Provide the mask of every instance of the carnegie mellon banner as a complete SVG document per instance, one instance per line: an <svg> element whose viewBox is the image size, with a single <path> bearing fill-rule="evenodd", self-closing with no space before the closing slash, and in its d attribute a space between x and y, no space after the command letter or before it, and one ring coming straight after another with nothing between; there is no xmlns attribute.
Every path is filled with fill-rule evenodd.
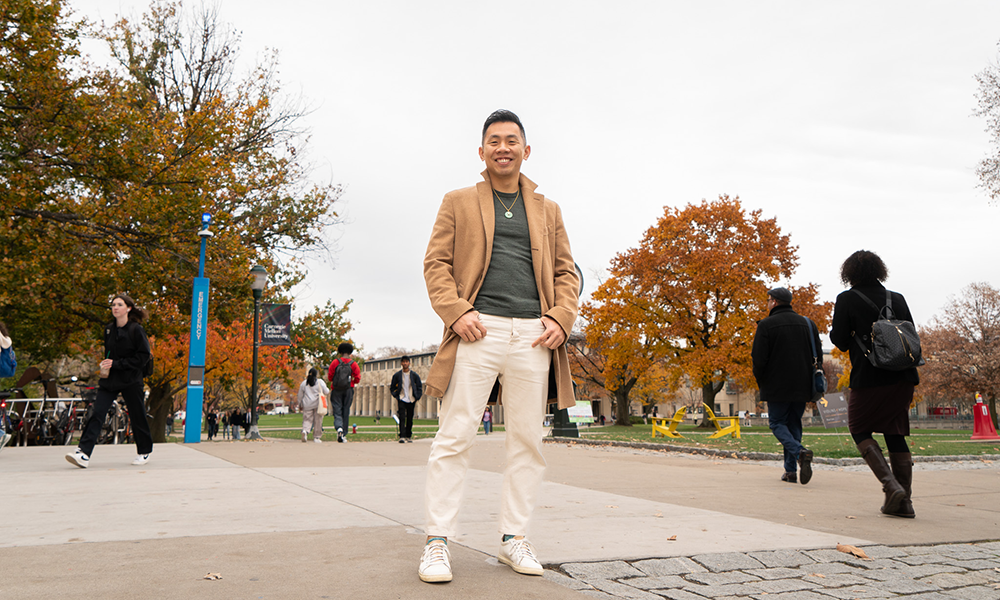
<svg viewBox="0 0 1000 600"><path fill-rule="evenodd" d="M261 310L261 346L285 346L290 345L291 309L290 304L263 304Z"/></svg>

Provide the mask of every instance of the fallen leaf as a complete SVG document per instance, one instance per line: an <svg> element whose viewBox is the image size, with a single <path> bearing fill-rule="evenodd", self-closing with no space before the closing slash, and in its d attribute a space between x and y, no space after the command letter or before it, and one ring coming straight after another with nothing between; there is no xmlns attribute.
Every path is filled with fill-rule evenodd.
<svg viewBox="0 0 1000 600"><path fill-rule="evenodd" d="M960 507L964 507L966 505L964 504L956 504L956 506Z"/></svg>
<svg viewBox="0 0 1000 600"><path fill-rule="evenodd" d="M221 574L219 573L207 573L203 578L203 579L210 580L221 580L222 578Z"/></svg>
<svg viewBox="0 0 1000 600"><path fill-rule="evenodd" d="M844 518L851 519L856 519L856 517L854 516L849 515Z"/></svg>
<svg viewBox="0 0 1000 600"><path fill-rule="evenodd" d="M806 515L800 513L798 516L803 517Z"/></svg>
<svg viewBox="0 0 1000 600"><path fill-rule="evenodd" d="M661 518L663 517L662 512L659 512L655 514L654 517Z"/></svg>
<svg viewBox="0 0 1000 600"><path fill-rule="evenodd" d="M853 545L839 544L836 545L836 549L841 552L851 554L859 558L866 559L870 559L863 550Z"/></svg>
<svg viewBox="0 0 1000 600"><path fill-rule="evenodd" d="M920 450L925 450L925 447L919 447Z"/></svg>
<svg viewBox="0 0 1000 600"><path fill-rule="evenodd" d="M823 574L817 573L812 573L809 575L808 576L821 578L825 578L827 577Z"/></svg>
<svg viewBox="0 0 1000 600"><path fill-rule="evenodd" d="M678 536L674 535L667 538L667 541L676 541L677 537Z"/></svg>
<svg viewBox="0 0 1000 600"><path fill-rule="evenodd" d="M606 508L617 509L618 507L619 506L613 505L606 505Z"/></svg>

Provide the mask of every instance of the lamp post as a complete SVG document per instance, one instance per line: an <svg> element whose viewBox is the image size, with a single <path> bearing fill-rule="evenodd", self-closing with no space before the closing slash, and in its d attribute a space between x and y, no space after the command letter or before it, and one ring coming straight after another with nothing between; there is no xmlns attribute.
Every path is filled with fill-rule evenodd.
<svg viewBox="0 0 1000 600"><path fill-rule="evenodd" d="M255 265L250 272L254 277L251 287L254 301L253 342L252 371L251 406L251 426L248 439L253 440L260 440L264 438L259 434L257 409L258 395L258 353L260 344L259 333L259 306L263 291L267 283L267 272L261 265Z"/></svg>

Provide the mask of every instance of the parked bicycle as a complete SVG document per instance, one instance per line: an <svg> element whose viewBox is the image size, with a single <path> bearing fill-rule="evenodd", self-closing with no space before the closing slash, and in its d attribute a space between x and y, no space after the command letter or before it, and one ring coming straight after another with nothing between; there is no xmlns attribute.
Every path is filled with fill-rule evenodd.
<svg viewBox="0 0 1000 600"><path fill-rule="evenodd" d="M8 388L10 389L0 390L0 452L14 436L15 427L20 427L21 423L20 416L16 413L12 413L16 417L16 421L12 420L8 411L8 400L14 393L20 391L20 388Z"/></svg>

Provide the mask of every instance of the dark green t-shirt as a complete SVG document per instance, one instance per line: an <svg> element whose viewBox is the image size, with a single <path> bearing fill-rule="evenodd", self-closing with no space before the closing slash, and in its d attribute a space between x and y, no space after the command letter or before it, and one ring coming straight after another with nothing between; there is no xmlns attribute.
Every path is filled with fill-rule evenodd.
<svg viewBox="0 0 1000 600"><path fill-rule="evenodd" d="M474 308L481 313L502 317L525 318L541 318L541 307L533 269L530 238L523 199L519 193L511 194L495 192L494 200L495 216L495 227L491 260L481 289L474 302ZM505 216L507 209L504 205L510 209L511 219ZM497 198L498 194L503 204Z"/></svg>

